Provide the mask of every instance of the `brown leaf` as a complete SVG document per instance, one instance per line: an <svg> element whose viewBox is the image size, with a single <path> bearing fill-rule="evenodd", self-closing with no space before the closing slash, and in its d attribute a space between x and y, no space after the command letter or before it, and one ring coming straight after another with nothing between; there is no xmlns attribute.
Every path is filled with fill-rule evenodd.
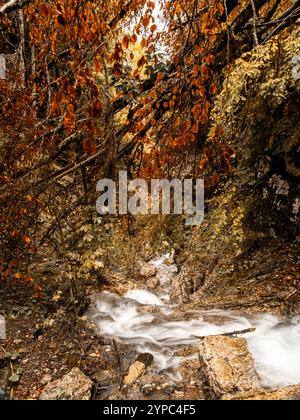
<svg viewBox="0 0 300 420"><path fill-rule="evenodd" d="M97 149L96 144L92 141L94 140L89 139L85 139L83 142L83 150L90 156L92 156L96 154L97 153Z"/></svg>

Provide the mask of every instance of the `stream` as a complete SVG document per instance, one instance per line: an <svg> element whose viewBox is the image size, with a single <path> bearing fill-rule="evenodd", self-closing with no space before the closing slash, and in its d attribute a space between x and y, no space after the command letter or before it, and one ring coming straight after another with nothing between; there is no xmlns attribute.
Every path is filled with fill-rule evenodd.
<svg viewBox="0 0 300 420"><path fill-rule="evenodd" d="M98 329L98 333L102 336L114 337L121 342L133 348L139 353L151 353L154 358L154 366L157 372L165 374L176 381L181 379L177 367L186 359L197 359L197 346L200 342L199 337L222 334L235 331L239 331L254 327L257 331L242 336L247 339L249 347L254 359L257 371L262 379L263 385L267 387L281 387L300 383L300 316L288 319L281 319L269 314L265 314L258 317L251 317L229 311L218 310L204 311L188 311L182 312L179 307L170 301L170 293L172 278L177 274L177 267L172 261L171 254L155 259L149 263L156 267L160 284L155 293L140 289L131 290L123 297L107 292L103 292L95 296L91 317Z"/></svg>

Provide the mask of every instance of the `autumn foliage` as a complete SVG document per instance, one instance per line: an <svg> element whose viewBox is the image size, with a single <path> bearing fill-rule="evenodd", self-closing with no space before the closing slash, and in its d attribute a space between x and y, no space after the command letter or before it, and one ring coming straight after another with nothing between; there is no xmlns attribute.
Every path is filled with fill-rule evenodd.
<svg viewBox="0 0 300 420"><path fill-rule="evenodd" d="M13 49L7 59L7 79L0 82L1 215L1 251L0 272L3 280L11 278L31 283L31 276L23 270L27 260L49 241L60 226L79 207L93 202L96 181L103 175L113 177L118 165L126 166L147 178L159 176L204 175L209 189L216 186L221 176L234 170L236 152L223 142L223 127L217 127L209 138L210 114L216 96L221 88L225 71L229 71L234 59L253 48L271 34L275 25L267 25L289 9L290 1L258 1L254 1L188 0L159 1L161 22L156 17L158 4L149 0L48 0L16 1L15 7L3 12L0 7L0 20L5 32L13 41ZM0 49L6 49L1 38ZM19 273L20 262L24 274Z"/></svg>

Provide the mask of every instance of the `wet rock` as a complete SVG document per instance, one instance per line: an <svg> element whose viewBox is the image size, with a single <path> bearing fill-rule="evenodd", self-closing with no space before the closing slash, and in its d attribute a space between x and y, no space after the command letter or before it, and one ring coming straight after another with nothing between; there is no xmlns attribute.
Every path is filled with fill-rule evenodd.
<svg viewBox="0 0 300 420"><path fill-rule="evenodd" d="M184 358L197 354L198 348L199 347L194 346L190 346L188 347L182 348L174 351L174 356L184 357ZM200 363L198 362L197 362L198 364Z"/></svg>
<svg viewBox="0 0 300 420"><path fill-rule="evenodd" d="M169 397L173 394L176 389L176 384L172 383L166 383L161 386L160 391L165 395Z"/></svg>
<svg viewBox="0 0 300 420"><path fill-rule="evenodd" d="M245 393L241 393L233 396L231 395L226 395L222 397L222 400L300 400L300 385L294 385L296 386L291 386L281 389L273 391L251 392Z"/></svg>
<svg viewBox="0 0 300 420"><path fill-rule="evenodd" d="M40 396L40 400L89 400L91 397L91 392L93 384L91 380L78 368L74 368L66 375L62 378L58 380L52 382L47 385L43 392Z"/></svg>
<svg viewBox="0 0 300 420"><path fill-rule="evenodd" d="M144 396L149 397L156 393L157 391L157 385L154 383L150 383L143 385L143 386L141 390Z"/></svg>
<svg viewBox="0 0 300 420"><path fill-rule="evenodd" d="M157 277L153 277L149 279L148 279L146 284L149 289L155 289L160 285L160 281L159 280Z"/></svg>
<svg viewBox="0 0 300 420"><path fill-rule="evenodd" d="M145 365L145 369L146 368L151 365L154 359L152 354L148 353L143 353L138 356L137 361L142 363Z"/></svg>
<svg viewBox="0 0 300 420"><path fill-rule="evenodd" d="M148 279L156 276L157 272L157 271L156 267L150 264L145 264L140 267L139 275L143 277Z"/></svg>
<svg viewBox="0 0 300 420"><path fill-rule="evenodd" d="M191 275L189 262L187 261L185 267L184 265L178 275L174 277L172 281L171 292L171 300L177 303L183 304L188 303L192 299L192 295L196 292L202 287L204 283L204 279L203 274L199 272L194 275Z"/></svg>
<svg viewBox="0 0 300 420"><path fill-rule="evenodd" d="M139 378L145 373L146 369L153 361L153 356L149 353L144 353L140 355L139 355L136 361L130 366L127 374L124 378L123 383L126 385L132 384L134 382Z"/></svg>
<svg viewBox="0 0 300 420"><path fill-rule="evenodd" d="M197 379L199 374L200 366L199 360L185 360L180 364L179 369L183 381L191 381Z"/></svg>
<svg viewBox="0 0 300 420"><path fill-rule="evenodd" d="M204 395L202 391L201 383L199 381L189 380L179 380L174 383L174 381L170 382L161 374L157 375L149 375L145 375L142 379L144 382L143 386L140 389L144 396L153 400L204 400Z"/></svg>
<svg viewBox="0 0 300 420"><path fill-rule="evenodd" d="M96 372L92 377L93 381L97 384L97 387L103 388L108 387L116 382L118 377L117 376L113 371L109 370L103 370L99 372Z"/></svg>
<svg viewBox="0 0 300 420"><path fill-rule="evenodd" d="M145 313L154 314L159 314L161 311L160 307L151 305L142 305L137 309L140 314L147 314Z"/></svg>
<svg viewBox="0 0 300 420"><path fill-rule="evenodd" d="M99 400L103 400L114 396L114 394L118 392L122 377L121 378L120 369L118 372L111 370L102 370L94 373L91 377L94 383L93 393L93 399Z"/></svg>
<svg viewBox="0 0 300 420"><path fill-rule="evenodd" d="M233 338L221 336L206 337L201 344L199 348L199 356L203 371L209 386L209 392L216 397L220 397L225 394L232 394L260 389L260 380L255 370L253 358L248 349L247 341L243 338Z"/></svg>
<svg viewBox="0 0 300 420"><path fill-rule="evenodd" d="M145 373L145 365L141 362L135 361L130 367L127 374L124 379L123 383L126 385L129 385L133 383L134 382Z"/></svg>
<svg viewBox="0 0 300 420"><path fill-rule="evenodd" d="M232 320L233 319L228 316L225 315L208 314L204 314L203 317L203 321L214 325L221 326L225 325L226 323L230 323Z"/></svg>

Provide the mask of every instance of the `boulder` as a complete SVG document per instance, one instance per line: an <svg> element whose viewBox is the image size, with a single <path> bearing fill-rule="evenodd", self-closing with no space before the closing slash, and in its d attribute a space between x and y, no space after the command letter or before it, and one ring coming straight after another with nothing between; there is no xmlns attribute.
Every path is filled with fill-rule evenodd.
<svg viewBox="0 0 300 420"><path fill-rule="evenodd" d="M152 289L152 290L157 288L160 284L160 280L156 277L152 277L148 279L146 284L148 289Z"/></svg>
<svg viewBox="0 0 300 420"><path fill-rule="evenodd" d="M45 388L39 399L42 400L89 400L91 397L91 392L93 383L81 370L77 368L73 368L70 372L60 379L59 379L48 384Z"/></svg>
<svg viewBox="0 0 300 420"><path fill-rule="evenodd" d="M145 373L145 366L142 362L136 361L130 367L127 374L124 378L123 382L125 385L129 385L133 383L134 382Z"/></svg>
<svg viewBox="0 0 300 420"><path fill-rule="evenodd" d="M240 338L220 336L205 337L199 348L199 356L202 367L203 373L208 383L210 394L214 397L219 398L226 394L233 394L261 389L260 379L255 369L253 358L249 351L247 342L244 338Z"/></svg>
<svg viewBox="0 0 300 420"><path fill-rule="evenodd" d="M235 395L226 395L222 397L222 400L300 400L300 385L294 385L277 390L273 391L269 391L253 392L243 393Z"/></svg>
<svg viewBox="0 0 300 420"><path fill-rule="evenodd" d="M150 264L145 264L141 266L139 272L140 276L148 279L156 276L157 272L157 271L156 267Z"/></svg>
<svg viewBox="0 0 300 420"><path fill-rule="evenodd" d="M129 368L127 375L125 376L123 381L124 385L129 385L136 381L139 378L145 373L146 369L153 361L153 356L149 353L144 353L140 355L139 355L137 359Z"/></svg>

